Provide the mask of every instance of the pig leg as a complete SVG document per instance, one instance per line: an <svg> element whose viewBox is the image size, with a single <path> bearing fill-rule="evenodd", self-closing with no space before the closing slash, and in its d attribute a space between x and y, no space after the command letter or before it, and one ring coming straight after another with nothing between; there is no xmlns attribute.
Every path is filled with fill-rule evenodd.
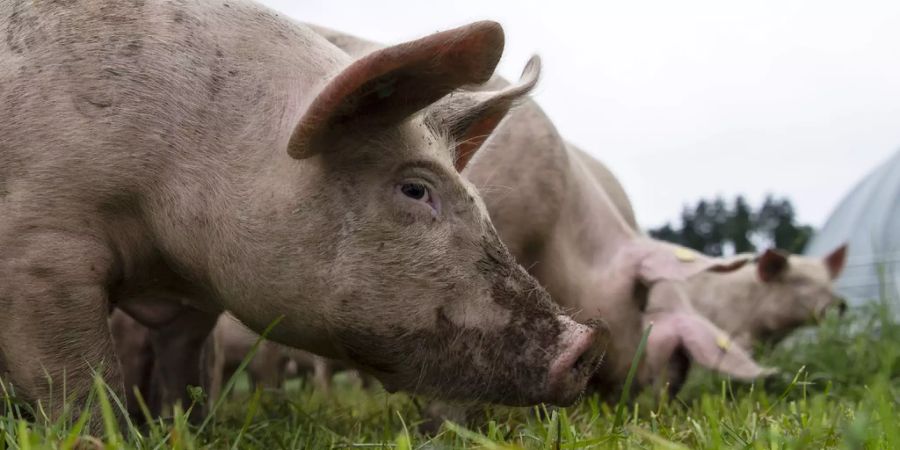
<svg viewBox="0 0 900 450"><path fill-rule="evenodd" d="M334 371L332 362L325 358L317 355L313 355L313 382L317 389L321 391L326 396L330 395L331 382L332 380Z"/></svg>
<svg viewBox="0 0 900 450"><path fill-rule="evenodd" d="M201 357L201 363L205 364L207 368L204 372L205 373L204 388L207 393L208 399L208 405L213 404L221 396L224 384L230 377L226 369L226 360L221 339L218 335L218 329L214 328L205 341Z"/></svg>
<svg viewBox="0 0 900 450"><path fill-rule="evenodd" d="M287 358L280 346L268 341L263 341L260 345L257 352L253 357L247 368L248 375L254 388L259 387L266 389L276 389L282 386L284 378L284 374L287 364Z"/></svg>
<svg viewBox="0 0 900 450"><path fill-rule="evenodd" d="M109 321L121 366L125 384L125 391L129 415L134 423L143 423L145 418L138 404L135 389L139 391L146 402L152 373L153 361L154 356L150 339L150 330L117 307L113 312Z"/></svg>
<svg viewBox="0 0 900 450"><path fill-rule="evenodd" d="M94 239L59 231L27 232L16 234L15 239L2 239L0 257L0 365L4 381L13 385L19 396L45 412L54 420L60 417L66 407L70 408L70 417L76 418L85 410L96 372L119 397L123 398L124 386L108 323L109 305L106 287L110 281L112 254ZM97 401L92 404L91 432L103 432Z"/></svg>
<svg viewBox="0 0 900 450"><path fill-rule="evenodd" d="M192 402L187 386L197 386L207 391L209 376L204 345L217 320L217 315L200 311L193 308L185 307L175 320L151 330L151 344L155 355L151 396L152 412L159 415L171 413L171 408L178 402L184 408L189 407ZM191 411L190 420L196 422L202 419L207 407L198 405Z"/></svg>

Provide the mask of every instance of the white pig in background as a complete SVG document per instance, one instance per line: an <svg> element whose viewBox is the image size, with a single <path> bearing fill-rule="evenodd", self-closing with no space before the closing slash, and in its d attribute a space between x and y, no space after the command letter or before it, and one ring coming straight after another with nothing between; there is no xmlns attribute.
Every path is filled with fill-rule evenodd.
<svg viewBox="0 0 900 450"><path fill-rule="evenodd" d="M696 309L732 336L735 342L748 350L761 343L775 344L799 327L818 322L832 309L844 312L847 303L834 292L833 282L840 274L846 262L847 244L837 248L823 258L811 258L774 249L764 251L755 262L728 274L699 273L689 278L685 285L688 296ZM638 230L631 203L621 184L604 164L569 144L571 148L582 156L595 178L602 186L625 219L634 229Z"/></svg>

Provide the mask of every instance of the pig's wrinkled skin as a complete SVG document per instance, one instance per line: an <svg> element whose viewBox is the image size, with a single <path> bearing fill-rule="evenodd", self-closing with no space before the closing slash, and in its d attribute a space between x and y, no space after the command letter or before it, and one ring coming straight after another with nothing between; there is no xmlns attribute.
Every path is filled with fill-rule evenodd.
<svg viewBox="0 0 900 450"><path fill-rule="evenodd" d="M747 381L766 374L771 371L757 365L742 348L718 344L728 340L728 335L695 311L681 283L692 275L705 272L724 272L737 269L748 260L746 254L727 260L706 257L642 235L635 230L632 208L620 209L594 177L598 170L604 171L613 180L611 173L583 152L565 143L549 120L534 101L528 101L508 115L463 174L478 187L501 238L516 258L576 320L602 319L609 327L612 335L603 364L595 379L595 387L613 396L622 386L645 327L654 322L654 329L638 373L638 386L667 383L676 392L685 377L691 361ZM359 56L379 46L338 31L312 26L315 30L352 55ZM488 86L501 86L506 83L496 77ZM659 307L644 310L651 298ZM627 201L620 186L618 192Z"/></svg>
<svg viewBox="0 0 900 450"><path fill-rule="evenodd" d="M725 274L699 273L687 279L684 288L694 307L701 313L732 336L734 341L749 351L757 344L775 344L800 326L820 321L830 309L845 310L846 304L833 292L833 281L841 272L845 264L847 248L846 243L820 259L801 256L771 249L764 252L755 264L749 264L736 271ZM602 186L625 220L637 231L638 227L630 200L616 177L599 161L570 145L571 149L582 155L594 177Z"/></svg>
<svg viewBox="0 0 900 450"><path fill-rule="evenodd" d="M57 417L63 409L58 387L64 382L76 416L90 390L93 369L119 394L125 389L106 318L115 305L150 328L162 329L196 313L209 323L224 309L258 332L283 316L270 335L277 342L352 362L375 374L387 388L513 404L569 403L578 395L595 366L601 332L568 320L531 275L518 265L501 242L474 187L457 174L508 109L535 85L539 64L530 64L520 85L477 96L461 94L428 108L457 87L488 81L502 52L503 34L497 23L481 22L384 49L355 61L311 30L248 1L148 2L0 2L0 29L7 31L0 52L0 280L0 374L24 400ZM173 329L165 337L184 339Z"/></svg>

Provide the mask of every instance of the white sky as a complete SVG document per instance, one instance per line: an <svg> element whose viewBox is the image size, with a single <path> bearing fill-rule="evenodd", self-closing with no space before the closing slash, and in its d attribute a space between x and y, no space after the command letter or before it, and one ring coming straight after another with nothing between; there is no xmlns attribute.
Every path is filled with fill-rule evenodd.
<svg viewBox="0 0 900 450"><path fill-rule="evenodd" d="M655 226L678 216L684 203L719 193L729 196L743 192L756 205L768 191L791 197L802 220L819 227L839 200L863 175L900 148L900 1L833 1L601 1L465 0L461 1L357 0L262 0L266 4L299 20L317 23L385 43L398 42L484 18L498 21L506 28L506 49L499 71L508 78L516 78L531 53L543 56L544 75L535 96L564 136L606 162L619 177L632 198L642 226Z"/></svg>

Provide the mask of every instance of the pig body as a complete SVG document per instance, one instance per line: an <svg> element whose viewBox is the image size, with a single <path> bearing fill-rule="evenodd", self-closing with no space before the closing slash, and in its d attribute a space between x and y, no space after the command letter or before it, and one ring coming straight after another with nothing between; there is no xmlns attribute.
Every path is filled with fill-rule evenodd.
<svg viewBox="0 0 900 450"><path fill-rule="evenodd" d="M842 312L846 307L845 302L834 293L832 284L845 264L846 246L842 246L824 258L820 259L768 250L754 264L732 273L717 277L700 274L690 278L687 284L691 299L696 308L712 321L733 335L737 343L749 349L759 344L775 344L799 327L815 323L823 318L828 311L834 309Z"/></svg>
<svg viewBox="0 0 900 450"><path fill-rule="evenodd" d="M205 335L225 309L258 332L280 318L270 337L282 343L353 362L375 374L387 387L452 397L473 397L514 404L572 401L596 364L598 332L565 318L532 277L516 264L497 236L476 190L458 174L477 149L479 140L535 82L539 66L532 63L520 84L485 96L454 96L460 104L448 109L430 105L459 86L487 81L502 51L503 35L497 23L481 22L384 49L355 61L310 30L252 2L243 1L152 2L0 3L0 28L7 30L6 45L0 45L0 269L0 377L14 385L21 398L57 415L64 409L52 386L65 384L76 409L87 396L95 370L120 394L124 385L106 317L118 306L146 327L166 330L160 341L195 342Z"/></svg>

